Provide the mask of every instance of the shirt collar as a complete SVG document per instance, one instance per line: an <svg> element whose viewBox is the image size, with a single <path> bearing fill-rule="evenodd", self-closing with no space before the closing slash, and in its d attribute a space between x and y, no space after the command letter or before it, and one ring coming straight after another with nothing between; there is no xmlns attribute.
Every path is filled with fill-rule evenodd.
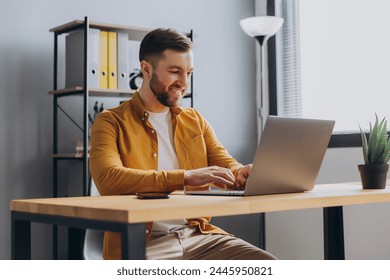
<svg viewBox="0 0 390 280"><path fill-rule="evenodd" d="M131 100L134 108L138 116L143 120L147 121L148 119L149 114L142 103L142 102L139 95L139 91L137 89L134 95ZM171 107L170 109L172 117L176 117L178 115L182 112L182 108L180 107Z"/></svg>

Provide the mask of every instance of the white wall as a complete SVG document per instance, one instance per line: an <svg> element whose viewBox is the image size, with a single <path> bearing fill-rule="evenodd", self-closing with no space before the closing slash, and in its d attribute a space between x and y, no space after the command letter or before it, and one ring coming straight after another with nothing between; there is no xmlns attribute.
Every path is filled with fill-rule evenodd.
<svg viewBox="0 0 390 280"><path fill-rule="evenodd" d="M390 37L386 35L390 24L388 13L390 6L390 1L376 0L367 1L363 0L323 0L317 1L299 0L300 18L301 73L302 81L302 116L310 118L328 118L336 120L335 131L358 131L360 126L364 129L369 129L369 122L375 121L375 113L381 118L389 115L388 105L390 101L388 93L390 89L388 81L388 67L390 63Z"/></svg>
<svg viewBox="0 0 390 280"><path fill-rule="evenodd" d="M51 196L52 162L50 155L52 150L52 99L47 93L52 87L53 34L48 29L87 15L93 21L148 27L170 26L184 31L195 29L195 105L213 125L222 141L235 157L245 163L251 161L256 145L253 93L255 89L255 42L240 30L237 20L254 14L253 0L165 0L114 0L108 1L66 0L18 0L10 1L0 0L0 28L2 36L0 42L0 252L0 259L10 259L10 223L9 200L16 198L47 197ZM281 259L323 259L322 209L308 210L267 214L267 248ZM389 205L377 205L350 207L344 208L346 256L351 259L390 259L388 238L390 230L387 225L390 217ZM329 149L318 182L322 183L359 180L356 165L361 159L360 149ZM62 181L61 192L66 193L68 188L77 187L74 182L81 182L80 164L64 162L61 166ZM49 258L51 247L38 241L43 237L50 242L50 226L34 226L33 233L41 237L33 239L34 258ZM219 223L256 244L258 230L247 231L244 223L237 223L227 219L215 219ZM77 117L81 99L71 98L63 104ZM71 124L65 120L61 130L75 138L77 134ZM251 216L245 221L256 226L257 216ZM103 99L104 104L117 104L117 100Z"/></svg>
<svg viewBox="0 0 390 280"><path fill-rule="evenodd" d="M281 259L323 259L324 254L322 209L311 209L306 210L279 212L271 213L267 214L266 224L267 248ZM385 260L390 259L390 244L389 240L390 230L390 206L388 202L368 205L348 206L343 208L344 220L345 254L346 259L360 260L361 259ZM327 151L318 179L317 183L357 182L361 180L356 165L362 163L362 155L361 148L334 148Z"/></svg>
<svg viewBox="0 0 390 280"><path fill-rule="evenodd" d="M93 21L133 26L156 27L172 27L182 31L195 30L195 105L213 125L220 139L236 158L244 163L251 162L256 145L253 93L254 92L255 64L253 57L256 43L241 31L238 23L239 19L254 15L254 0L164 0L113 0L109 1L95 0L16 0L10 1L0 0L0 159L0 259L10 259L10 223L9 200L19 198L50 197L52 182L52 161L50 156L52 149L52 99L47 92L52 89L53 63L53 34L47 31L51 28L87 16ZM61 194L75 193L81 183L81 163L61 162ZM41 238L33 238L33 258L50 258L50 226L33 226L33 232ZM67 120L62 118L62 146L73 150L74 144L70 142L81 136ZM76 97L62 100L62 104L76 119L80 116L81 98ZM248 231L239 226L231 226L233 232L241 232L244 238L256 241L258 231ZM117 104L118 100L103 99L106 107ZM216 219L217 223L231 224L231 222ZM257 219L249 216L249 222L256 223ZM42 238L47 240L46 244L41 243Z"/></svg>
<svg viewBox="0 0 390 280"><path fill-rule="evenodd" d="M372 1L319 1L299 0L304 7L301 24L303 28L301 34L307 36L301 40L301 55L308 58L303 61L302 82L304 117L335 119L339 129L358 130L358 123L365 127L373 120L375 112L383 116L387 113L387 78L388 74L382 67L387 67L388 53L388 38L387 34L388 24L383 23L388 17L384 15L388 10L389 2L380 0ZM323 232L322 209L307 210L273 213L267 215L267 248L281 259L323 259ZM388 239L390 232L390 203L353 206L344 207L344 221L345 251L347 259L390 259L390 243ZM336 148L328 150L317 183L330 183L354 181L360 181L357 165L363 162L361 148ZM368 29L370 34L366 36Z"/></svg>

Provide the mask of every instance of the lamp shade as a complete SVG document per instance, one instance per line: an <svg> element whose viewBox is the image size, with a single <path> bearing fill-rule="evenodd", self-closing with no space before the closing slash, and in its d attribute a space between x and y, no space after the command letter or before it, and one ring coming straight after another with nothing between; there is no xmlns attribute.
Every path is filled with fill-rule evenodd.
<svg viewBox="0 0 390 280"><path fill-rule="evenodd" d="M244 32L248 35L252 37L261 36L273 36L279 30L282 25L284 20L282 18L274 16L254 16L256 17L251 17L240 20L240 25Z"/></svg>

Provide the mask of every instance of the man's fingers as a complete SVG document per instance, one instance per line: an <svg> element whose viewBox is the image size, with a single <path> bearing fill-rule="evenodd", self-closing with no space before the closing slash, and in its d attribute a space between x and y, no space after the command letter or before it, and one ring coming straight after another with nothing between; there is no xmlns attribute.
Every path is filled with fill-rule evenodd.
<svg viewBox="0 0 390 280"><path fill-rule="evenodd" d="M246 185L247 181L248 178L252 167L252 164L248 164L240 169L237 176L236 183L239 189L244 189Z"/></svg>
<svg viewBox="0 0 390 280"><path fill-rule="evenodd" d="M210 167L202 168L199 169L189 170L185 172L185 185L191 185L195 186L213 183L219 186L225 185L228 187L232 187L235 181L235 177L229 169L215 166Z"/></svg>
<svg viewBox="0 0 390 280"><path fill-rule="evenodd" d="M216 176L215 175L211 177L211 179L210 183L211 183L219 187L221 187L225 188L225 186L228 187L228 188L233 186L234 184L234 179L233 181L225 179L224 177Z"/></svg>
<svg viewBox="0 0 390 280"><path fill-rule="evenodd" d="M212 171L212 175L217 176L224 178L229 181L234 182L235 180L235 178L233 174L230 169L220 167L216 166L213 166L209 169Z"/></svg>

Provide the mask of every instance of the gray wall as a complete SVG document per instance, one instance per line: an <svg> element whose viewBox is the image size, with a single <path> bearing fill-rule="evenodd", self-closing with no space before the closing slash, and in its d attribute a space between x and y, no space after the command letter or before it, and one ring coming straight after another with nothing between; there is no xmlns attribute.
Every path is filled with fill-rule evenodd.
<svg viewBox="0 0 390 280"><path fill-rule="evenodd" d="M133 26L156 27L171 27L184 31L195 30L195 105L213 125L220 139L235 157L244 163L250 162L256 146L253 93L254 93L255 65L254 58L255 42L241 31L238 23L239 19L254 15L254 0L168 0L164 1L152 0L113 0L109 1L93 0L18 0L10 1L0 0L0 159L0 222L0 259L10 259L10 223L9 200L20 198L50 197L52 184L52 98L47 92L52 89L53 63L53 34L47 31L51 28L89 15L91 21ZM62 183L60 193L73 193L79 187L81 164L77 163L62 162L61 167ZM42 244L35 236L33 240L34 258L50 258L50 227L43 225L34 225L33 234L47 240L46 244ZM68 120L62 119L62 147L72 150L76 139L81 137ZM217 223L222 224L247 239L256 243L258 231L251 232L240 229L241 225L229 226L232 222L217 218ZM66 109L77 118L81 111L81 98L70 98L61 101ZM106 107L117 104L118 100L104 100ZM255 223L257 217L249 217L247 221Z"/></svg>
<svg viewBox="0 0 390 280"><path fill-rule="evenodd" d="M183 31L195 30L195 105L213 125L220 139L237 159L245 163L250 162L256 146L255 122L254 118L255 64L254 58L255 42L240 30L237 20L254 14L254 0L173 0L83 1L18 0L10 1L0 0L0 30L2 35L0 42L0 159L0 259L10 259L10 223L9 200L19 198L50 197L52 182L52 98L47 93L52 87L53 34L48 29L87 15L93 21L145 27L173 27ZM282 212L267 214L267 249L282 259L323 259L322 230L322 209L309 210ZM388 204L345 207L344 213L347 259L390 259L390 252L388 244L390 211ZM355 165L361 161L360 149L328 149L318 182L323 183L350 181L359 179ZM61 193L76 193L81 181L80 163L62 162L61 167ZM257 224L257 216L253 215L244 220L220 218L214 220L232 232L256 244L258 230L246 231L246 224ZM34 258L50 258L50 226L33 225L33 234L41 238L33 238ZM73 149L73 141L81 137L68 120L63 119L61 129L62 133L62 146L66 149ZM80 114L81 98L69 98L60 102L77 118ZM107 107L117 105L118 99L100 99ZM49 242L43 245L41 237Z"/></svg>

